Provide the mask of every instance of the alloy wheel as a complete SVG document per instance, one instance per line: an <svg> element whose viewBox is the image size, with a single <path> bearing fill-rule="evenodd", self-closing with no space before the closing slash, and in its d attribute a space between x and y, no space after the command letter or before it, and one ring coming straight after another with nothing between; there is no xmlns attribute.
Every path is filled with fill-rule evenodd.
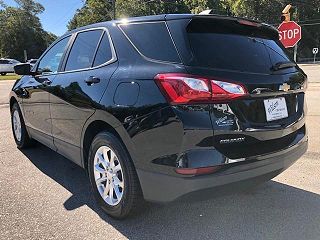
<svg viewBox="0 0 320 240"><path fill-rule="evenodd" d="M13 122L13 126L14 134L18 142L19 141L20 143L21 139L22 133L21 125L21 121L20 116L18 110L15 110L13 113L12 120Z"/></svg>
<svg viewBox="0 0 320 240"><path fill-rule="evenodd" d="M94 162L93 166L95 181L98 191L105 202L112 206L118 205L121 200L124 192L124 181L123 172L120 161L114 151L110 147L106 146L102 146L95 152Z"/></svg>

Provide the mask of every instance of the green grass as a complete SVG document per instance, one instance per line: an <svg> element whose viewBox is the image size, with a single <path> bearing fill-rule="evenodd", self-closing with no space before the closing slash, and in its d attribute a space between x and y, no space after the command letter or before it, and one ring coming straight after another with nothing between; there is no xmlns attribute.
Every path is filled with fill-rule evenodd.
<svg viewBox="0 0 320 240"><path fill-rule="evenodd" d="M0 74L0 81L3 80L16 80L20 78L20 76L15 74L8 74L4 76L1 76Z"/></svg>

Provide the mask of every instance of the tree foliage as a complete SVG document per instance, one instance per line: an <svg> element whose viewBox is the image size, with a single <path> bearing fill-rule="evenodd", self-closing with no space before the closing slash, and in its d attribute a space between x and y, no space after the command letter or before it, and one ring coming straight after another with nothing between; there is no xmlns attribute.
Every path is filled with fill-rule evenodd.
<svg viewBox="0 0 320 240"><path fill-rule="evenodd" d="M108 1L104 0L86 0L85 4L84 5L81 9L78 9L74 17L70 21L68 24L68 28L69 30L94 23L99 22L111 20L112 16L111 14L112 6Z"/></svg>
<svg viewBox="0 0 320 240"><path fill-rule="evenodd" d="M27 50L28 56L30 58L38 58L51 42L55 40L56 36L43 30L41 23L37 15L45 10L42 5L31 0L16 0L18 7L10 7L2 5L3 8L0 12L0 57L8 57L17 59L22 61L24 57L24 50Z"/></svg>
<svg viewBox="0 0 320 240"><path fill-rule="evenodd" d="M215 9L216 13L226 13L226 5L224 2L217 0L116 0L116 14L117 18L131 17L136 16L150 15L170 13L198 13L209 8L211 9ZM112 1L100 0L86 0L83 7L77 10L75 15L68 25L69 30L79 27L98 22L110 20L112 17Z"/></svg>
<svg viewBox="0 0 320 240"><path fill-rule="evenodd" d="M312 57L311 51L313 47L319 47L320 43L320 25L310 25L315 21L319 22L320 16L320 0L258 0L260 1L252 0L116 0L117 18L158 14L167 13L198 13L207 9L213 9L213 13L217 14L230 15L249 18L259 20L277 26L280 24L280 18L282 10L290 2L293 6L291 13L292 20L302 23L302 39L299 43L298 48L298 58ZM68 27L71 29L100 21L111 20L112 5L104 0L85 0L83 8L79 9L75 16L70 22ZM99 13L97 5L103 8Z"/></svg>

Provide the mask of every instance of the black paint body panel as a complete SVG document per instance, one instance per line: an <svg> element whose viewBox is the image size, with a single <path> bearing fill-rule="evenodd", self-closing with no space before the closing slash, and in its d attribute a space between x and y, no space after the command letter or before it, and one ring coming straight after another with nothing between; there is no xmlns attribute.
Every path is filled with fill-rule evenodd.
<svg viewBox="0 0 320 240"><path fill-rule="evenodd" d="M145 58L132 45L119 28L120 20L85 27L80 30L103 27L108 29L116 52L116 61L97 68L78 71L64 72L43 76L25 76L14 85L10 98L18 101L23 113L25 121L31 136L85 168L87 159L85 142L86 130L96 122L105 122L119 136L126 147L135 165L144 195L147 200L163 202L171 201L190 192L214 187L275 172L281 172L306 151L307 143L307 135L305 125L305 112L304 89L300 91L297 86L303 85L307 80L305 75L300 68L286 69L274 74L256 74L195 67L180 63L163 62ZM262 87L271 89L273 93L266 93L261 95L251 94L242 99L230 102L195 104L173 106L168 103L153 79L159 73L173 73L186 73L242 83L250 93L255 89ZM194 15L164 15L154 17L133 19L128 22L159 21L166 22L181 61L185 63L192 58L183 30ZM264 114L263 98L286 97L290 117L267 124ZM223 172L205 176L181 176L175 172L175 168L197 168L211 166L223 166ZM260 148L255 151L250 150L256 146L262 146L266 141L271 145L272 141L278 142L278 148ZM220 141L232 138L245 138L243 142L222 145ZM290 84L292 92L278 92L279 86L284 83ZM100 82L90 86L84 81L92 76L100 78ZM165 186L172 185L169 195L165 193ZM239 163L231 163L230 160L245 158ZM242 175L242 167L251 170ZM43 79L49 79L52 84L46 85ZM255 166L265 161L266 166ZM228 171L233 171L229 179L227 175ZM76 30L67 34L76 34ZM279 152L277 156L272 155Z"/></svg>

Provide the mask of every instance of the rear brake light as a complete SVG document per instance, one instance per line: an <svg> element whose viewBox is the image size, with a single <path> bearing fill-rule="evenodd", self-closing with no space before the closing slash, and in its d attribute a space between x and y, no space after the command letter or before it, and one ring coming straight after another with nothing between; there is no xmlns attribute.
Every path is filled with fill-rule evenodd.
<svg viewBox="0 0 320 240"><path fill-rule="evenodd" d="M168 73L164 74L159 74L155 77L155 81L162 91L166 96L170 103L175 104L195 103L212 102L224 102L232 100L241 97L245 96L247 92L244 86L236 83L232 83L223 81L210 79L192 75L177 73Z"/></svg>
<svg viewBox="0 0 320 240"><path fill-rule="evenodd" d="M243 25L251 26L255 27L259 27L263 25L262 24L250 21L248 20L240 19L236 21L239 21L237 22Z"/></svg>

